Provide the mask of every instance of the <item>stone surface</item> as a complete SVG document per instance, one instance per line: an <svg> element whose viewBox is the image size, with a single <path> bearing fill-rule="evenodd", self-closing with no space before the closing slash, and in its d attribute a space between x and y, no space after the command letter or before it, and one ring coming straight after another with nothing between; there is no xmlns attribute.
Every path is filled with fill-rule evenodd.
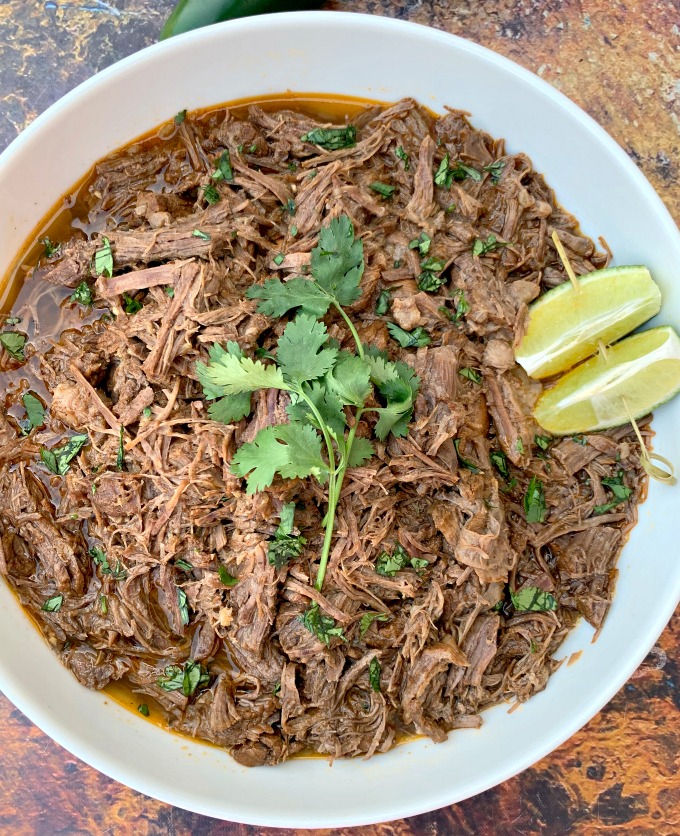
<svg viewBox="0 0 680 836"><path fill-rule="evenodd" d="M449 31L488 46L531 69L576 101L610 132L649 178L678 222L680 215L680 10L677 0L464 0L338 0L327 7L403 18ZM680 689L680 616L676 615L646 663L606 707L577 735L534 767L491 791L455 806L407 820L335 833L405 836L412 834L490 836L509 834L625 834L673 836L680 833L679 729ZM292 833L218 822L151 800L100 775L58 747L0 695L0 833L49 835L88 833L185 836ZM35 0L0 0L0 149L7 145L36 115L85 78L155 40L174 0L72 0L68 2L39 2Z"/></svg>

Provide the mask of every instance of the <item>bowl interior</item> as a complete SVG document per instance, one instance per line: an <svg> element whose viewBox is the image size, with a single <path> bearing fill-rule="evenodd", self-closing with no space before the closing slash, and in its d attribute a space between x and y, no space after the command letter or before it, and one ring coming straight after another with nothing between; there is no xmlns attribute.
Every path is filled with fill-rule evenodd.
<svg viewBox="0 0 680 836"><path fill-rule="evenodd" d="M470 111L474 125L506 139L509 151L525 151L554 188L561 203L579 218L586 233L604 237L615 252L615 264L646 263L662 288L665 306L657 322L680 323L680 294L674 275L680 262L680 235L658 197L617 145L574 105L535 76L487 50L438 31L382 18L336 13L303 13L253 18L201 30L145 50L87 82L45 113L0 157L0 193L4 196L0 229L0 275L43 215L98 159L186 108L194 109L244 97L292 91L346 94L388 101L411 95L437 112L446 105ZM360 824L407 816L459 801L510 777L556 747L588 720L621 686L659 635L680 596L680 565L676 558L678 488L653 486L619 564L620 576L612 609L597 643L584 623L572 632L559 656L583 650L577 663L560 667L545 691L511 714L505 705L485 713L482 730L454 732L445 745L418 740L368 761L328 763L320 759L294 760L274 769L246 770L219 749L168 734L78 684L55 658L4 585L0 583L0 688L41 728L82 759L120 781L157 798L205 814L253 824L304 827ZM662 407L655 418L656 446L673 460L680 463L680 440L673 428L680 420L680 401Z"/></svg>

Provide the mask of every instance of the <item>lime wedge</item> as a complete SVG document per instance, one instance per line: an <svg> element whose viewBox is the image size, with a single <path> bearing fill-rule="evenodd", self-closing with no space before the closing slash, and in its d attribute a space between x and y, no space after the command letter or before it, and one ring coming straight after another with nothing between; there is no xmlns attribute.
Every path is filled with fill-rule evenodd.
<svg viewBox="0 0 680 836"><path fill-rule="evenodd" d="M545 430L556 435L568 435L594 431L624 424L629 421L629 413L636 420L671 398L680 391L680 339L671 327L665 326L647 330L626 338L606 350L606 356L600 353L561 377L554 387L546 390L539 399L534 410L534 417Z"/></svg>
<svg viewBox="0 0 680 836"><path fill-rule="evenodd" d="M623 266L594 271L580 278L578 290L568 281L548 291L529 307L529 322L527 330L515 354L517 362L534 378L545 378L566 370L597 351L599 342L610 344L624 336L659 312L661 305L661 293L645 266Z"/></svg>

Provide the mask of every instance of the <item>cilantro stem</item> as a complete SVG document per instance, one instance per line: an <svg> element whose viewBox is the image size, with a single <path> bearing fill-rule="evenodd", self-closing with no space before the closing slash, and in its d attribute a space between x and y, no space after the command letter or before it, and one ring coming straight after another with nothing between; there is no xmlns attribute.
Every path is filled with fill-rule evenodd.
<svg viewBox="0 0 680 836"><path fill-rule="evenodd" d="M321 591L325 577L334 528L336 510L345 476L351 451L363 410L358 410L355 417L355 423L349 431L344 451L337 474L333 474L333 480L332 487L329 479L329 501L328 510L325 521L326 529L317 578L315 584L316 588Z"/></svg>
<svg viewBox="0 0 680 836"><path fill-rule="evenodd" d="M364 358L364 349L358 334L352 322L341 306L335 301L333 303L334 306L342 316L351 332L357 346L357 352L362 361Z"/></svg>

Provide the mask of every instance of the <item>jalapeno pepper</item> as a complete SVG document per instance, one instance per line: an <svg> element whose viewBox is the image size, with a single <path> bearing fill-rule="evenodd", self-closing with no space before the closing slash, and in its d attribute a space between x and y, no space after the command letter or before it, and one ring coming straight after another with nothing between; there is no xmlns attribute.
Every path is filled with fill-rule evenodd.
<svg viewBox="0 0 680 836"><path fill-rule="evenodd" d="M242 17L278 12L303 10L323 7L323 0L180 0L164 26L160 38L165 39L184 32L219 22Z"/></svg>

